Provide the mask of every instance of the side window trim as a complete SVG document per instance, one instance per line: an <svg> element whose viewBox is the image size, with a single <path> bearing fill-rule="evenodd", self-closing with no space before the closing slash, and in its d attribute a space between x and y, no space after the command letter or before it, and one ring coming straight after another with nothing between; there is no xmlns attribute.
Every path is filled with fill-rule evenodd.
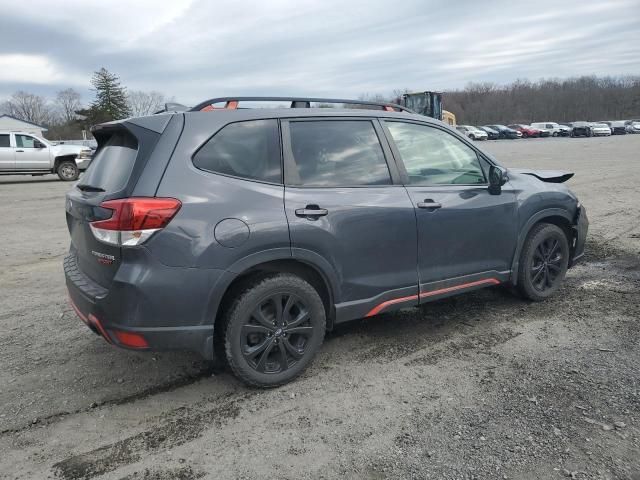
<svg viewBox="0 0 640 480"><path fill-rule="evenodd" d="M386 135L377 117L346 117L289 117L285 119L281 119L282 149L284 173L284 186L300 188L377 188L402 186L403 183L401 173L398 168ZM391 179L391 183L387 185L345 185L328 187L324 186L303 185L298 170L293 153L291 138L290 122L304 122L306 121L314 122L321 121L361 121L371 123L378 138Z"/></svg>
<svg viewBox="0 0 640 480"><path fill-rule="evenodd" d="M493 164L482 152L478 150L469 142L467 138L460 134L455 135L438 125L413 120L390 118L383 118L380 122L400 174L402 184L407 187L414 187L417 185L411 185L405 166L399 151L391 133L387 126L387 122L392 122L414 124L432 128L440 130L451 135L459 140L474 151L478 160L479 165L485 176L485 183L479 184L452 184L453 186L468 187L484 187L488 186L488 181L487 174L482 163L484 159L489 165ZM421 185L420 188L443 187L443 184L434 184L432 185Z"/></svg>

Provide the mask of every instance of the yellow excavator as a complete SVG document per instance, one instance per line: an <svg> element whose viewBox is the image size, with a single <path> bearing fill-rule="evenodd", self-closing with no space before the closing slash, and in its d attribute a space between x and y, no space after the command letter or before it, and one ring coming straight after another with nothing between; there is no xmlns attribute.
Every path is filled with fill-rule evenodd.
<svg viewBox="0 0 640 480"><path fill-rule="evenodd" d="M452 126L456 126L456 118L454 114L443 109L442 100L442 92L423 91L425 92L405 93L398 99L397 103L423 115L440 120Z"/></svg>

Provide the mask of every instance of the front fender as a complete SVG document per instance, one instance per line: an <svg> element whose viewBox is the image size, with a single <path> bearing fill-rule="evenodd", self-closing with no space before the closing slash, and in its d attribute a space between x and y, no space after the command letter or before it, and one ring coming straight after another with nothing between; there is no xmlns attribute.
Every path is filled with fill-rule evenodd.
<svg viewBox="0 0 640 480"><path fill-rule="evenodd" d="M518 277L519 261L520 255L526 239L533 226L546 218L555 217L560 217L568 221L572 226L574 223L574 215L565 209L561 208L547 208L536 213L530 216L521 227L517 241L517 245L512 262L511 272L511 283L516 286Z"/></svg>

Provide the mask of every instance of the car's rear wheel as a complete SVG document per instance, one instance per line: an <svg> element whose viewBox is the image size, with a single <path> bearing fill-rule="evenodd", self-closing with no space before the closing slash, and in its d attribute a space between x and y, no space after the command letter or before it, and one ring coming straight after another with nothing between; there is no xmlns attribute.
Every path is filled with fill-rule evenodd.
<svg viewBox="0 0 640 480"><path fill-rule="evenodd" d="M567 238L563 230L554 224L542 223L535 226L529 234L521 251L518 278L518 289L524 297L534 301L541 301L551 296L559 289L567 271L569 259L569 246Z"/></svg>
<svg viewBox="0 0 640 480"><path fill-rule="evenodd" d="M64 181L75 181L79 176L79 170L75 162L71 161L64 161L59 164L57 169L57 173L60 179Z"/></svg>
<svg viewBox="0 0 640 480"><path fill-rule="evenodd" d="M235 375L249 385L259 387L274 387L287 383L302 373L316 354L324 338L326 326L326 317L324 305L317 291L308 283L300 277L290 274L279 274L262 279L246 288L226 311L223 325L225 353L228 364Z"/></svg>

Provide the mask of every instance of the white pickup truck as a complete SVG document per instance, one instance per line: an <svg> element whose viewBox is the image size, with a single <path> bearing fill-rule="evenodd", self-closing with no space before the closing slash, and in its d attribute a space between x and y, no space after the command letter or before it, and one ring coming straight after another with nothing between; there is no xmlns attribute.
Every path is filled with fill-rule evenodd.
<svg viewBox="0 0 640 480"><path fill-rule="evenodd" d="M73 181L77 179L80 172L87 168L91 160L92 152L90 148L84 146L67 144L55 145L42 138L29 133L0 131L0 175L42 175L51 173L57 174L62 181Z"/></svg>

